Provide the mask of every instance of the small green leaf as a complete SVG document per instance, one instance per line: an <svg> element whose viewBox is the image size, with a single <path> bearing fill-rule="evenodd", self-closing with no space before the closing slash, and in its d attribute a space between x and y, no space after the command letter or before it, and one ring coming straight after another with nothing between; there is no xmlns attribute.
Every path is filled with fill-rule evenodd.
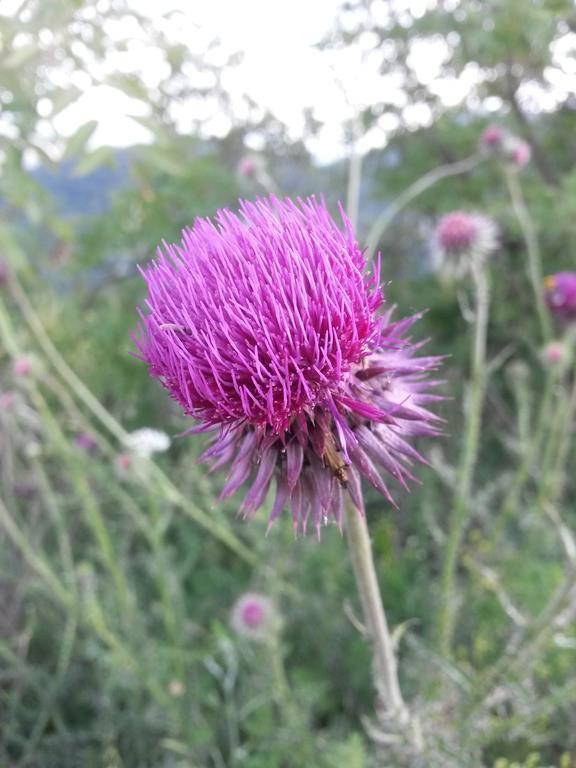
<svg viewBox="0 0 576 768"><path fill-rule="evenodd" d="M108 147L101 147L86 155L76 164L74 171L74 176L82 176L90 173L100 167L106 165L112 165L115 159L113 150Z"/></svg>
<svg viewBox="0 0 576 768"><path fill-rule="evenodd" d="M84 151L89 140L93 134L98 124L96 120L91 120L80 126L72 136L68 139L65 154L65 158L68 159L81 155Z"/></svg>

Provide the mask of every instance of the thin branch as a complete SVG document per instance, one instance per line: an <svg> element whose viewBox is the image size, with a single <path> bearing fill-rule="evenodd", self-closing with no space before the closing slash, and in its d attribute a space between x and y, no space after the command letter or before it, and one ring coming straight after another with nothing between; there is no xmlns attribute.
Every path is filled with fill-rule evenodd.
<svg viewBox="0 0 576 768"><path fill-rule="evenodd" d="M383 234L396 216L411 202L420 195L442 180L471 171L483 161L483 157L479 155L474 155L463 160L436 168L424 175L387 206L376 220L368 236L367 243L367 259L373 258Z"/></svg>

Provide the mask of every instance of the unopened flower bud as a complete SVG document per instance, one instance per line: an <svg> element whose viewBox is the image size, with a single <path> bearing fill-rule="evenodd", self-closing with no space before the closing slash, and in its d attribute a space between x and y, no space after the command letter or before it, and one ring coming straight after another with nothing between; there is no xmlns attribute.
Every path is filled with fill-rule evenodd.
<svg viewBox="0 0 576 768"><path fill-rule="evenodd" d="M13 372L15 376L24 378L30 376L33 370L33 364L31 358L24 356L15 360L13 364Z"/></svg>
<svg viewBox="0 0 576 768"><path fill-rule="evenodd" d="M555 367L565 365L569 359L570 355L570 351L568 345L561 341L556 340L548 343L543 349L541 355L541 359L545 365Z"/></svg>

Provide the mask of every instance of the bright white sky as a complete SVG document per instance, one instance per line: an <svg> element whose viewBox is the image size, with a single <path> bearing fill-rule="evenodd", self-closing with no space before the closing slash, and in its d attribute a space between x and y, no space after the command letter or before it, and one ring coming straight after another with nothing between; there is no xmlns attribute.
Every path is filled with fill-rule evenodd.
<svg viewBox="0 0 576 768"><path fill-rule="evenodd" d="M235 69L226 71L224 84L231 95L247 93L255 102L273 112L288 128L295 139L302 134L303 109L313 107L315 117L325 125L320 136L308 146L319 162L328 162L343 155L342 123L366 105L377 103L379 93L385 91L388 100L392 96L400 108L405 107L405 98L397 73L380 76L355 46L336 52L321 51L313 47L332 26L340 4L337 0L168 0L128 0L135 11L149 18L155 29L162 30L170 41L183 43L191 52L202 53L207 43L218 37L226 51L243 53L243 60ZM82 98L55 117L54 127L61 136L71 135L79 125L93 118L99 119L99 127L91 143L99 145L125 146L150 139L148 132L128 115L146 115L145 105L108 86L92 87L86 75L79 73L73 83L83 91ZM142 77L148 87L153 88L161 78L166 65L161 51L152 47L137 24L129 20L109 26L106 31L116 42L130 40L126 52L111 55L98 75L104 77L118 71L131 72ZM454 105L465 99L479 76L473 64L467 67L459 80L438 77L446 49L442 43L416 40L410 55L410 63L416 76L440 97L446 105ZM554 82L548 95L539 88L532 100L537 108L553 108L557 95L574 85L574 69L564 69L566 82ZM384 0L375 9L386 16L392 3L418 18L434 0ZM380 129L365 137L362 149L385 144L387 133L395 128L394 116L386 115ZM426 106L413 105L404 111L404 120L417 126L427 122ZM192 128L191 111L203 108L199 105L179 105L178 126L184 132ZM220 113L207 122L207 131L217 135L224 135L230 126ZM568 35L564 41L570 50L559 52L566 62L574 55L575 35ZM19 6L19 0L0 0L2 13L9 15L10 5ZM497 111L501 105L497 98L483 103L483 109ZM54 73L54 80L66 87L68 82L64 73ZM76 45L90 52L79 39ZM552 71L556 79L562 75L557 69Z"/></svg>
<svg viewBox="0 0 576 768"><path fill-rule="evenodd" d="M332 26L339 4L338 0L173 0L130 0L138 12L149 17L159 29L166 30L171 40L185 43L192 50L217 36L229 51L243 51L243 61L234 69L226 72L225 85L231 94L246 92L259 104L270 109L289 129L295 138L301 134L304 107L314 107L314 117L326 124L321 136L308 147L321 163L343 155L341 128L343 119L352 117L359 107L372 102L384 83L361 58L360 51L353 49L337 52L318 51L314 46ZM125 115L142 113L142 107L107 86L87 91L79 103L69 108L58 117L56 127L64 135L71 133L90 114L98 113L100 122L94 141L98 144L126 145L147 139L145 130ZM129 69L142 75L152 87L162 67L160 54L153 55L145 41L137 42L137 29L123 23L115 31L119 38L133 37L133 44L128 52L109 62L111 68ZM415 15L423 13L428 0L410 0L410 11ZM208 128L215 134L224 134L229 126L217 118ZM441 59L427 51L425 68L429 73ZM171 10L180 11L167 22L164 16ZM392 77L388 86L401 92ZM381 133L377 142L382 144L386 134ZM187 130L184 115L181 129Z"/></svg>
<svg viewBox="0 0 576 768"><path fill-rule="evenodd" d="M193 47L194 41L209 40L217 36L228 50L243 52L243 59L236 69L226 72L226 86L231 93L246 91L257 103L269 108L280 120L289 126L294 138L301 134L303 108L313 106L316 118L328 124L320 141L310 147L319 160L329 161L343 152L340 133L342 120L352 114L352 108L346 99L364 101L375 86L359 60L359 54L352 51L336 55L319 51L313 47L332 26L339 5L338 0L183 0L132 0L136 9L166 28L162 15L172 8L183 12L175 16L167 28L171 39L179 40ZM99 143L128 144L144 138L142 131L133 121L123 120L119 126L118 118L121 97L106 90L86 96L94 105L97 98L102 121L96 139ZM140 71L151 84L154 80L158 62L144 54L139 57L135 50L131 55L131 65ZM71 109L60 127L64 132L78 120ZM225 133L228 124L215 122L208 127L215 133ZM416 0L415 7L423 4Z"/></svg>

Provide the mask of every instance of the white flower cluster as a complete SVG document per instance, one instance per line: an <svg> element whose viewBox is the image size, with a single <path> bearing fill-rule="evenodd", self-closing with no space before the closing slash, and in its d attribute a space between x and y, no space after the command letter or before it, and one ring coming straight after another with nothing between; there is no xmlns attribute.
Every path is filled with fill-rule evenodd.
<svg viewBox="0 0 576 768"><path fill-rule="evenodd" d="M149 428L143 428L129 433L123 442L127 450L134 455L141 458L150 458L153 454L167 451L171 445L171 441L168 435L160 431Z"/></svg>

